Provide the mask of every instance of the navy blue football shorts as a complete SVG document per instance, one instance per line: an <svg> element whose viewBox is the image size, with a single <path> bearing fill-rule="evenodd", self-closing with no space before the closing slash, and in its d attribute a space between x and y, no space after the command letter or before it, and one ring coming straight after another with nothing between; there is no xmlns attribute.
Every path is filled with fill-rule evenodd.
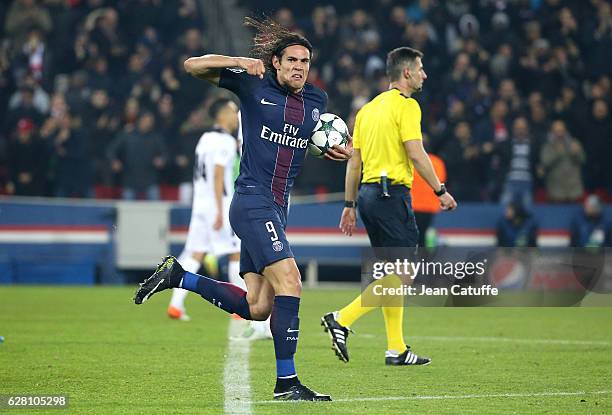
<svg viewBox="0 0 612 415"><path fill-rule="evenodd" d="M230 223L234 231L241 241L240 260L240 276L252 272L261 274L265 267L282 259L294 257L285 234L287 219L287 210L275 203L272 199L259 194L247 194L235 192L232 201L230 209Z"/></svg>

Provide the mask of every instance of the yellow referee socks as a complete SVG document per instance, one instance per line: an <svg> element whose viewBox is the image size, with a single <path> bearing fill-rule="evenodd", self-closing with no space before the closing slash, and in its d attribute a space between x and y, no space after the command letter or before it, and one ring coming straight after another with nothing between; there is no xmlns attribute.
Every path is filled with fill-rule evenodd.
<svg viewBox="0 0 612 415"><path fill-rule="evenodd" d="M338 323L345 327L349 327L353 325L354 322L367 313L377 307L366 307L362 306L362 295L359 295L349 304L345 307L339 311L339 315L337 319Z"/></svg>
<svg viewBox="0 0 612 415"><path fill-rule="evenodd" d="M403 337L403 307L382 307L382 310L384 318L388 345L387 350L394 350L401 354L406 348L406 344Z"/></svg>
<svg viewBox="0 0 612 415"><path fill-rule="evenodd" d="M383 288L398 288L402 282L396 275L389 275L381 279L373 282L357 297L348 305L339 311L339 315L337 318L338 323L346 327L350 327L361 317L372 310L379 307L388 308L395 308L396 312L390 312L394 316L400 311L399 317L400 337L401 340L401 333L403 297L392 295L381 295ZM393 325L397 324L397 318L393 318ZM405 349L404 345L401 350Z"/></svg>

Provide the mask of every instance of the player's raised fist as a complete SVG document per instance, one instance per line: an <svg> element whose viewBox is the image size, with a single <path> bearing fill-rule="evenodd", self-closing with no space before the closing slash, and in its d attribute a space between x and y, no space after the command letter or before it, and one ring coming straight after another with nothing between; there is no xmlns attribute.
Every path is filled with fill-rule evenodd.
<svg viewBox="0 0 612 415"><path fill-rule="evenodd" d="M265 72L265 67L262 60L253 58L240 57L236 58L238 62L238 66L246 70L249 75L259 76L262 79Z"/></svg>

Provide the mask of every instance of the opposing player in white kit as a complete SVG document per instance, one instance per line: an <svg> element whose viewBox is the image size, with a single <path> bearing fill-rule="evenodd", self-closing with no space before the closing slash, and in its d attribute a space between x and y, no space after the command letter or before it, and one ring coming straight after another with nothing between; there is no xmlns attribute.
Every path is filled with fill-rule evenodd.
<svg viewBox="0 0 612 415"><path fill-rule="evenodd" d="M196 273L200 267L205 256L209 253L217 257L225 255L229 255L228 276L229 282L246 290L246 286L239 274L240 241L234 233L229 222L229 209L234 190L234 167L238 153L239 143L232 134L239 128L238 106L228 98L219 98L211 104L209 112L215 124L212 129L202 135L196 147L193 187L193 196L192 211L186 244L178 260L185 270ZM185 310L184 301L188 291L175 287L167 312L170 318L186 321L190 319ZM242 336L246 339L272 338L268 321L251 323Z"/></svg>

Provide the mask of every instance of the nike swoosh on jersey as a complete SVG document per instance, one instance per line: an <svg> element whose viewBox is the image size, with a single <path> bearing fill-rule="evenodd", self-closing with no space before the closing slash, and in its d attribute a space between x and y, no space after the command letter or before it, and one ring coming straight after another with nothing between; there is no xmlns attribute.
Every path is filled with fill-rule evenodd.
<svg viewBox="0 0 612 415"><path fill-rule="evenodd" d="M262 98L260 102L262 104L267 105L271 105L275 106L279 104L277 104L272 102L267 101L265 98Z"/></svg>

